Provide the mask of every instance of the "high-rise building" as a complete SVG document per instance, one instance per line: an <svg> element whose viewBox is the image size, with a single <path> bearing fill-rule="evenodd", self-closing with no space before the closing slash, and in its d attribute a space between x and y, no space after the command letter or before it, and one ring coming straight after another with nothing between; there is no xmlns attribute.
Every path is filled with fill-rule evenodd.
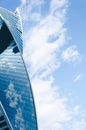
<svg viewBox="0 0 86 130"><path fill-rule="evenodd" d="M27 71L25 65L22 55L23 54L23 50L22 31L21 22L20 17L18 11L17 11L14 13L7 10L3 8L0 8L0 130L38 130L37 122L36 113L33 95L31 86Z"/></svg>

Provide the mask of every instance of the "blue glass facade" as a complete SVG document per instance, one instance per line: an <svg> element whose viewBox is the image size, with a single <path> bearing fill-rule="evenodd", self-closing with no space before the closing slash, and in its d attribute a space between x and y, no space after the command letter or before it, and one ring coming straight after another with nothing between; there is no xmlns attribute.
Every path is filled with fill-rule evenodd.
<svg viewBox="0 0 86 130"><path fill-rule="evenodd" d="M2 104L6 113L13 128L13 130L38 130L37 125L36 113L35 108L33 96L31 87L28 75L26 69L23 59L22 54L23 50L22 39L22 31L20 23L20 20L18 15L11 12L5 9L1 8L0 9L0 101ZM2 130L1 127L0 130Z"/></svg>

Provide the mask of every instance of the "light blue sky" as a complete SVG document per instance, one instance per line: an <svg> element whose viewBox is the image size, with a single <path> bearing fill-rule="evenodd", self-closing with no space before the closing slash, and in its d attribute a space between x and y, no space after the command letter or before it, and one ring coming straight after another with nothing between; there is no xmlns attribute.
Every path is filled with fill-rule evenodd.
<svg viewBox="0 0 86 130"><path fill-rule="evenodd" d="M15 10L18 5L19 7L19 5L21 1L19 0L14 0L16 1L12 0L14 1L10 0L4 0L6 1L1 0L0 2L0 6L8 9L14 11Z"/></svg>
<svg viewBox="0 0 86 130"><path fill-rule="evenodd" d="M39 126L40 130L68 130L86 130L86 105L85 101L86 95L86 68L85 70L86 62L86 40L85 36L86 32L85 26L86 22L86 1L76 0L69 0L67 3L67 0L61 0L62 2L58 4L58 0L35 0L37 1L31 0L16 0L14 1L10 0L2 1L0 2L0 6L1 6L13 11L18 7L20 9L23 21L24 31L24 56L27 67L32 83L35 98L37 107L37 111ZM47 108L51 109L48 114ZM55 113L52 111L55 110ZM42 126L43 120L44 122ZM66 13L65 15L64 10Z"/></svg>
<svg viewBox="0 0 86 130"><path fill-rule="evenodd" d="M86 46L85 44L86 40L85 36L86 30L85 31L86 16L85 14L86 8L85 9L86 1L79 1L75 0L77 1L72 0L71 2L70 0L70 5L67 12L67 19L66 26L68 30L67 33L71 38L71 40L67 43L70 45L76 45L78 50L80 54L81 60L79 63L69 64L65 64L64 67L63 73L64 72L66 76L63 81L65 82L65 87L68 86L70 86L70 88L73 93L74 100L76 100L77 101L75 98L76 95L80 96L78 97L78 102L84 106L82 107L86 109L85 98L85 92L86 90L85 85L86 75L85 77L86 69L85 71L86 60L85 58L86 52L85 48ZM81 77L79 81L75 83L74 84L73 79L76 75L80 74L78 73L81 73ZM67 76L68 75L70 76ZM68 88L67 89L68 91Z"/></svg>

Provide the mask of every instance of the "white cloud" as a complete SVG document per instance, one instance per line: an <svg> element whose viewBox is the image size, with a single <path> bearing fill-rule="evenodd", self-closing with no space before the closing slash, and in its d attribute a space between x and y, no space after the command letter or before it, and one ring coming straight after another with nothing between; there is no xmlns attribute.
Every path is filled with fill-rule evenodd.
<svg viewBox="0 0 86 130"><path fill-rule="evenodd" d="M80 74L76 76L74 80L75 83L76 81L77 83L78 79L79 81L82 75Z"/></svg>
<svg viewBox="0 0 86 130"><path fill-rule="evenodd" d="M69 47L65 50L62 52L62 57L64 61L69 61L70 63L70 61L74 62L75 61L80 60L80 55L77 49L76 50L76 46L71 46Z"/></svg>
<svg viewBox="0 0 86 130"><path fill-rule="evenodd" d="M47 81L46 81L42 79L38 79L38 77L32 80L32 85L34 88L34 94L36 102L36 106L37 110L38 118L39 129L44 130L44 129L47 130L47 129L54 130L52 129L57 130L61 130L63 126L62 124L68 122L72 119L72 115L70 114L72 114L71 110L68 109L67 103L67 99L65 98L61 98L60 94L59 96L58 86L53 86L53 78L51 78Z"/></svg>
<svg viewBox="0 0 86 130"><path fill-rule="evenodd" d="M40 18L40 22L30 29L26 29L27 31L27 36L25 32L25 37L24 52L26 52L28 53L24 53L24 60L25 58L27 65L28 63L28 58L31 65L29 70L34 70L32 71L31 71L31 75L37 74L40 71L46 72L47 75L57 68L59 68L61 65L57 57L56 51L57 53L59 49L60 48L65 44L66 32L66 28L63 27L64 23L64 19L65 15L62 11L58 11L59 16L61 15L62 18L58 17L53 13L56 11L51 8L49 15L41 19ZM58 38L54 41L51 44L49 41L50 37L54 36L52 35L56 35ZM31 10L33 10L34 6L31 1L31 3L29 3ZM28 15L32 16L30 10ZM29 9L28 4L26 10L28 10ZM24 14L28 13L25 10ZM57 5L57 9L59 7L58 3ZM25 20L27 24L27 20L26 19L22 19ZM39 14L41 13L37 12L38 15L41 15ZM40 4L37 4L37 6L40 5ZM28 23L30 19L29 18ZM34 21L36 21L35 18ZM56 9L56 4L55 7ZM38 2L40 3L40 1ZM26 8L25 6L24 8ZM26 28L28 27L24 27ZM22 16L22 13L21 14Z"/></svg>
<svg viewBox="0 0 86 130"><path fill-rule="evenodd" d="M45 1L38 0L34 1L27 1L27 5L21 5L20 8L21 15L23 20L24 30L24 58L30 75L36 104L38 120L39 129L42 130L65 130L70 124L71 129L73 124L71 123L70 123L78 113L79 109L79 105L73 107L75 108L70 108L68 104L68 99L64 97L61 97L59 91L59 87L56 85L54 85L54 81L55 77L53 75L53 71L56 71L60 66L61 68L61 62L58 57L58 53L63 46L65 45L66 41L66 30L68 30L64 27L65 21L66 8L68 5L67 0L51 0L49 4L49 12L43 16L42 14L42 10L41 9L45 3ZM73 46L68 49L62 53L62 58L66 61L74 61L79 57L79 53L76 48ZM55 39L51 38L55 35ZM66 127L67 122L69 125L67 126ZM35 7L35 12L34 10ZM49 40L52 39L54 40Z"/></svg>
<svg viewBox="0 0 86 130"><path fill-rule="evenodd" d="M37 20L38 22L41 17L40 12L39 14L40 8L40 7L44 1L45 0L22 0L22 5L21 3L20 10L22 11L20 11L23 17L22 18L24 23L24 19L26 21L31 21L35 20L35 23ZM37 19L36 17L37 15Z"/></svg>
<svg viewBox="0 0 86 130"><path fill-rule="evenodd" d="M79 114L79 111L80 107L81 106L77 105L75 106L73 111L75 115Z"/></svg>
<svg viewBox="0 0 86 130"><path fill-rule="evenodd" d="M79 120L78 119L74 120L73 123L72 130L86 130L86 120L83 118Z"/></svg>
<svg viewBox="0 0 86 130"><path fill-rule="evenodd" d="M21 0L22 4L26 4L26 1L28 0Z"/></svg>
<svg viewBox="0 0 86 130"><path fill-rule="evenodd" d="M47 28L44 24L44 28L42 25L42 27L38 26L35 28L34 29L31 33L31 35L29 39L28 39L29 41L29 45L27 40L27 43L24 49L25 49L24 51L28 53L26 54L25 52L24 54L24 58L25 58L27 63L28 63L28 59L29 57L29 60L31 64L30 68L31 67L30 71L31 70L34 70L30 72L32 73L30 74L33 74L39 71L46 71L50 72L51 71L55 68L56 68L60 67L60 63L58 61L56 57L56 54L54 53L56 50L60 45L61 43L62 45L62 41L59 38L59 41L56 41L59 43L56 43L49 45L47 41L47 39L49 35L49 33L48 35L49 31L48 26ZM62 37L64 36L59 36ZM28 50L29 48L29 52ZM28 56L27 58L27 54Z"/></svg>
<svg viewBox="0 0 86 130"><path fill-rule="evenodd" d="M37 12L40 17L39 18L39 23L36 23L29 31L29 28L25 27L26 29L24 33L24 42L25 40L24 49L24 58L29 69L30 75L32 81L33 91L34 93L37 110L38 119L39 129L42 130L53 130L51 129L57 130L62 129L62 123L71 120L72 116L71 115L71 110L69 110L67 104L67 100L66 98L62 98L59 96L58 87L53 86L54 79L55 78L51 76L53 71L57 69L62 65L57 57L57 53L61 47L65 44L66 34L66 28L64 28L65 16L64 9L66 12L66 0L64 1L62 0L60 3L60 7L57 3L57 1L50 1L50 10L49 14L45 17L41 16L41 12ZM32 20L30 16L30 20L24 15L25 14L27 14L27 10L28 10L28 15L30 15L34 15L32 14L31 13L31 9L32 11L35 5L39 7L40 3L40 0L38 0L38 1L37 5L33 2L29 3L29 5L25 6L24 7L25 10L23 15L21 14L23 17L24 23L28 23L26 22L31 20L37 21L33 18ZM53 37L53 35L57 36L57 37L54 41L50 42L49 43L49 38L52 37ZM41 5L43 3L42 1ZM27 34L26 32L27 29ZM43 79L45 78L46 80Z"/></svg>

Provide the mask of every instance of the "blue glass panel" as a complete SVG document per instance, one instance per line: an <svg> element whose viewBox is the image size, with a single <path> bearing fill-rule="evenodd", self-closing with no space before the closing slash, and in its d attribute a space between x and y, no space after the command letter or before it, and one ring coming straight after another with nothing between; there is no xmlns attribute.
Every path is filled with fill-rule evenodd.
<svg viewBox="0 0 86 130"><path fill-rule="evenodd" d="M27 72L26 70L21 51L22 45L19 31L15 28L17 28L17 25L15 24L18 19L14 14L10 12L0 8L1 17L3 21L3 23L0 30L0 70L0 100L5 110L11 124L14 130L37 130L37 122L35 108L33 96L31 87ZM1 34L3 33L4 35ZM9 25L8 23L9 21ZM8 36L9 34L9 38Z"/></svg>

